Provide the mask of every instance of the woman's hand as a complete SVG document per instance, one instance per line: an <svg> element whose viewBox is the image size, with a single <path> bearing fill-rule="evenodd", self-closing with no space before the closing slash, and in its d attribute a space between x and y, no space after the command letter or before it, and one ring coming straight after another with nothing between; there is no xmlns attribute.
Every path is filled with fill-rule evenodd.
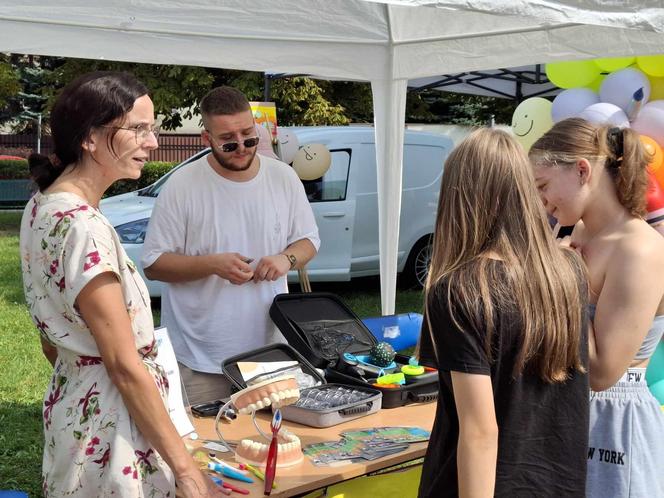
<svg viewBox="0 0 664 498"><path fill-rule="evenodd" d="M199 469L193 469L176 476L176 483L178 490L178 496L185 498L215 498L223 496L221 489L214 484L208 476L204 475Z"/></svg>

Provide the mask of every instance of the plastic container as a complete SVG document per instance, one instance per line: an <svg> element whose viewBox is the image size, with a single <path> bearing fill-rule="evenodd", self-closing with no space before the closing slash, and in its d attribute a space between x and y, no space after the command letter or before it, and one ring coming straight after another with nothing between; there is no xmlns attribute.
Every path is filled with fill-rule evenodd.
<svg viewBox="0 0 664 498"><path fill-rule="evenodd" d="M244 389L246 385L237 363L243 361L269 362L274 361L297 361L302 372L313 377L320 384L314 387L300 389L300 400L295 404L282 407L281 411L284 419L313 427L328 427L375 413L382 408L382 394L380 390L364 386L335 384L328 384L324 376L319 373L305 358L288 344L276 343L225 359L222 363L222 370L225 375L237 389ZM353 395L348 395L348 391L352 391ZM335 399L335 393L340 397Z"/></svg>
<svg viewBox="0 0 664 498"><path fill-rule="evenodd" d="M413 347L417 344L420 335L423 319L423 315L418 313L404 313L402 314L390 315L386 316L365 318L361 320L379 342L382 341L389 343L397 351L402 351L408 348Z"/></svg>

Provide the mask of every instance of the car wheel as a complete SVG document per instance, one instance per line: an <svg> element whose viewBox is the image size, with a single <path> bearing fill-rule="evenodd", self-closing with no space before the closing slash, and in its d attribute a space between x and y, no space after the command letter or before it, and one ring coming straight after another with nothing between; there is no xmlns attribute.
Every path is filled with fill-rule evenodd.
<svg viewBox="0 0 664 498"><path fill-rule="evenodd" d="M426 283L432 252L432 236L429 235L424 237L417 242L410 253L402 275L402 279L407 287L423 288Z"/></svg>

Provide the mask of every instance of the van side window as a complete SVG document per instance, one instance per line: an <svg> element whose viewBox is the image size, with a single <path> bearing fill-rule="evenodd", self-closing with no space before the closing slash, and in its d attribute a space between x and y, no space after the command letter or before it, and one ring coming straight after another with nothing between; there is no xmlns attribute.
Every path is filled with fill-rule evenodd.
<svg viewBox="0 0 664 498"><path fill-rule="evenodd" d="M313 180L303 180L303 184L309 201L313 202L336 201L345 200L346 196L351 153L350 149L342 149L340 150L331 150L331 163L329 168L323 177Z"/></svg>

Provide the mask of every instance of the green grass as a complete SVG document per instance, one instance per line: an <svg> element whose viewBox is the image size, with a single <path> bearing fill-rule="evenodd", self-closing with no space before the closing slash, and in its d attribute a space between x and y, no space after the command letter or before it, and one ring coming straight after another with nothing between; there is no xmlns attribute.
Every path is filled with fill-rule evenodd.
<svg viewBox="0 0 664 498"><path fill-rule="evenodd" d="M0 364L1 368L0 383L0 489L16 489L27 491L31 497L41 496L40 476L42 443L41 401L49 379L51 367L42 355L38 334L32 323L23 296L18 245L18 229L21 213L0 213Z"/></svg>
<svg viewBox="0 0 664 498"><path fill-rule="evenodd" d="M0 489L16 489L28 492L31 498L41 496L40 472L43 440L41 408L42 398L50 378L51 368L42 355L38 334L30 318L23 295L18 242L18 235L21 213L0 211L0 454ZM312 290L336 293L361 318L380 315L379 278L363 278L343 283L312 283ZM399 289L397 293L396 313L412 311L421 312L422 304L422 295L420 291ZM159 303L157 299L153 313L156 324L160 321ZM295 285L290 290L299 292L299 286Z"/></svg>

